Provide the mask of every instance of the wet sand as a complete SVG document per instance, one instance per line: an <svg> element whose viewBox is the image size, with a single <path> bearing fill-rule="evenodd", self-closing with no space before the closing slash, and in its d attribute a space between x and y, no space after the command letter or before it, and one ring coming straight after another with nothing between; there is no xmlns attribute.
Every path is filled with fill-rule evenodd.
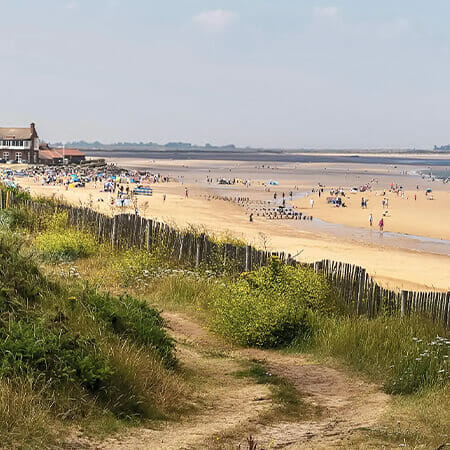
<svg viewBox="0 0 450 450"><path fill-rule="evenodd" d="M379 189L373 192L362 192L348 194L343 198L346 208L339 208L327 203L327 198L331 196L326 190L320 198L317 193L311 194L306 198L298 199L294 203L298 209L328 222L342 224L354 227L378 229L378 221L383 217L385 229L393 232L402 233L439 239L450 240L450 192L442 191L435 191L426 197L424 190L405 191L405 197L387 191L383 197L383 190ZM361 208L361 200L364 196L367 201L367 208ZM374 225L370 228L369 216L372 212ZM382 199L388 199L388 207L382 207ZM310 198L314 198L314 207L310 205ZM387 215L382 217L383 211L387 211Z"/></svg>

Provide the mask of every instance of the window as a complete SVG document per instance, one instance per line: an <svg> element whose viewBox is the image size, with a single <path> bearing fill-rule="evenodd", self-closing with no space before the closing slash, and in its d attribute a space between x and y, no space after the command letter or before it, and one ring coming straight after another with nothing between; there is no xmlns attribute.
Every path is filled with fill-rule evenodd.
<svg viewBox="0 0 450 450"><path fill-rule="evenodd" d="M22 153L20 152L16 152L15 156L15 160L20 163L22 162Z"/></svg>
<svg viewBox="0 0 450 450"><path fill-rule="evenodd" d="M9 158L9 152L3 152L3 159L7 160L8 162Z"/></svg>

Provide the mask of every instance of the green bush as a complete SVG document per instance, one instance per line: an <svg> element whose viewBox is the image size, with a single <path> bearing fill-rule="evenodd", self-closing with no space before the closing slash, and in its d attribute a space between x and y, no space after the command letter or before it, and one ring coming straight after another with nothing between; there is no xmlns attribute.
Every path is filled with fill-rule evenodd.
<svg viewBox="0 0 450 450"><path fill-rule="evenodd" d="M0 377L22 377L56 383L72 383L76 382L91 390L96 391L103 387L113 372L106 359L99 356L96 351L94 341L76 337L62 326L46 326L38 320L32 323L20 321L8 321L7 325L0 327Z"/></svg>
<svg viewBox="0 0 450 450"><path fill-rule="evenodd" d="M6 209L0 210L0 229L11 230L15 231L16 230L30 227L33 221L33 214L26 209L22 208L16 208L12 209Z"/></svg>
<svg viewBox="0 0 450 450"><path fill-rule="evenodd" d="M79 258L87 257L95 253L98 248L98 244L93 235L85 232L68 228L67 230L49 231L44 232L36 237L35 244L44 259L52 262L65 261L70 261Z"/></svg>
<svg viewBox="0 0 450 450"><path fill-rule="evenodd" d="M110 330L116 334L128 337L135 343L143 345L156 353L161 359L167 367L172 367L176 364L176 359L174 355L174 342L167 334L163 327L164 321L158 312L154 309L149 307L145 302L126 295L115 298L108 294L100 293L96 291L89 291L85 293L83 302L87 308L93 312L95 316L105 322Z"/></svg>
<svg viewBox="0 0 450 450"><path fill-rule="evenodd" d="M316 314L327 312L327 299L330 294L329 287L325 279L308 268L296 268L284 265L279 260L274 258L269 266L261 268L257 271L244 274L234 283L213 301L214 325L219 332L243 345L262 347L275 347L291 343L293 339L300 335L307 336L313 332Z"/></svg>
<svg viewBox="0 0 450 450"><path fill-rule="evenodd" d="M7 192L13 193L16 200L27 200L31 199L31 197L30 193L24 190L11 186L7 186L3 183L0 184L0 189L5 197Z"/></svg>
<svg viewBox="0 0 450 450"><path fill-rule="evenodd" d="M0 313L9 313L13 312L18 313L23 310L33 308L36 303L45 295L49 294L50 288L56 289L42 274L31 255L27 252L22 252L22 241L19 236L6 233L0 234Z"/></svg>

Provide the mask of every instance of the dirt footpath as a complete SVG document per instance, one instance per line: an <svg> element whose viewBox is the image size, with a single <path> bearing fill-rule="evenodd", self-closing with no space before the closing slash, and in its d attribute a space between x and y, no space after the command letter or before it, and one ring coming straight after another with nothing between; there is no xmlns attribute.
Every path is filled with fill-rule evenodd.
<svg viewBox="0 0 450 450"><path fill-rule="evenodd" d="M128 435L109 439L94 447L98 449L163 449L167 450L192 449L237 449L240 443L242 449L247 449L246 438L250 433L255 437L259 448L285 448L289 449L347 447L353 434L360 429L373 427L384 412L389 402L389 397L376 386L362 381L337 370L318 364L311 363L306 356L280 354L274 351L250 350L236 350L211 334L197 323L181 314L165 313L164 316L178 345L178 356L185 369L197 374L204 380L198 405L199 413L188 416L185 421L165 424L159 429L139 429ZM273 414L274 408L269 387L247 378L237 378L232 374L243 368L243 361L252 359L263 361L272 373L286 380L296 388L303 400L322 412L312 418L301 413L287 420L279 420Z"/></svg>

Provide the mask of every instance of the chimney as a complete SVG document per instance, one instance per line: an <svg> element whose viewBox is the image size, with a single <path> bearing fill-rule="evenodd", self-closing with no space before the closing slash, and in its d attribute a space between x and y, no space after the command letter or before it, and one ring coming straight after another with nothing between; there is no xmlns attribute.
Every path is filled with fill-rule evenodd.
<svg viewBox="0 0 450 450"><path fill-rule="evenodd" d="M35 133L35 123L31 123L30 126L30 128L33 134Z"/></svg>

